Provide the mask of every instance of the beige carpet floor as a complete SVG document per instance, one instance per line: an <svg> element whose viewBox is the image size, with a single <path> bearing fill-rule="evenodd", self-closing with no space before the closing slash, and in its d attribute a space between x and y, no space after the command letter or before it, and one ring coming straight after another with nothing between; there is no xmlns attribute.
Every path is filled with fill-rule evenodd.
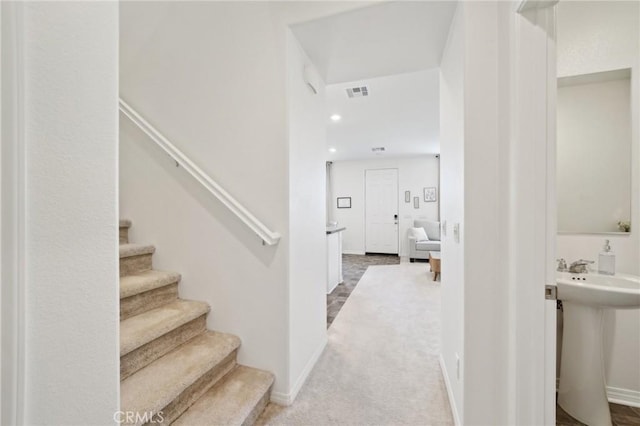
<svg viewBox="0 0 640 426"><path fill-rule="evenodd" d="M343 264L343 277L344 281L336 286L336 287L331 293L327 295L327 328L329 328L344 304L366 271L369 266L380 265L394 265L400 263L400 257L391 255L357 255L343 254L342 258Z"/></svg>
<svg viewBox="0 0 640 426"><path fill-rule="evenodd" d="M328 330L328 345L292 406L286 408L271 403L258 421L259 425L325 426L330 425L453 425L446 389L438 361L440 342L440 282L433 282L428 265L404 263L399 265L381 266L370 266Z"/></svg>

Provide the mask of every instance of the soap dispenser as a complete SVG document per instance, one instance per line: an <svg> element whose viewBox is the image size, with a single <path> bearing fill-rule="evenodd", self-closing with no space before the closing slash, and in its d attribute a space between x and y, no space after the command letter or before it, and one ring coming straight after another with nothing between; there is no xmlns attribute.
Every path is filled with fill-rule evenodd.
<svg viewBox="0 0 640 426"><path fill-rule="evenodd" d="M603 251L599 254L598 271L600 274L611 275L615 275L615 254L611 251L610 242L609 240L605 240L605 244L603 248Z"/></svg>

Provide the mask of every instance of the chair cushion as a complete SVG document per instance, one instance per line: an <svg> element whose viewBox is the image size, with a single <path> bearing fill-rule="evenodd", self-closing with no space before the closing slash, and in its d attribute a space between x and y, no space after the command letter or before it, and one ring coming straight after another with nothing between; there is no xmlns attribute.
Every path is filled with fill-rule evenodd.
<svg viewBox="0 0 640 426"><path fill-rule="evenodd" d="M413 236L416 241L426 241L429 239L424 228L410 228L409 231L409 235Z"/></svg>
<svg viewBox="0 0 640 426"><path fill-rule="evenodd" d="M435 221L418 220L414 220L414 226L423 228L426 232L428 239L434 241L441 241L440 234L440 223Z"/></svg>
<svg viewBox="0 0 640 426"><path fill-rule="evenodd" d="M428 240L430 241L419 241L415 242L416 250L425 251L440 251L441 246L441 242L439 241L434 241Z"/></svg>

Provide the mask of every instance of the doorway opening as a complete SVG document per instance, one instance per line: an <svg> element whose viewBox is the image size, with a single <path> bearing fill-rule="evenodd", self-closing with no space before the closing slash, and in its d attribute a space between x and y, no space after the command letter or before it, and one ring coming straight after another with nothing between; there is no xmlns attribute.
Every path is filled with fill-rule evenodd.
<svg viewBox="0 0 640 426"><path fill-rule="evenodd" d="M428 262L431 252L440 252L440 180L439 105L440 76L438 67L456 5L437 2L376 5L292 26L292 37L305 57L304 78L311 91L325 98L324 122L326 131L326 210L328 242L327 324L331 324L362 275L370 265L399 264L416 260ZM436 232L422 232L423 240L415 237L412 229L422 228L428 222ZM429 265L422 263L425 274L432 274ZM422 244L428 237L431 245Z"/></svg>
<svg viewBox="0 0 640 426"><path fill-rule="evenodd" d="M634 302L631 287L624 277L640 275L640 235L636 221L640 218L639 184L640 152L640 51L637 46L640 35L640 3L613 1L609 2L560 2L556 7L557 54L556 151L557 233L556 240L558 295L558 312L556 363L557 393L556 424L640 424L640 324L640 304ZM598 297L588 303L581 297L584 285L595 285L603 278L608 280L607 288L602 288ZM616 303L607 299L612 290L620 298ZM571 287L579 279L583 287Z"/></svg>
<svg viewBox="0 0 640 426"><path fill-rule="evenodd" d="M356 8L351 11L291 26L292 55L303 59L293 63L290 74L301 73L307 90L291 102L302 106L304 99L325 98L323 115L304 116L304 123L322 122L326 133L324 152L326 167L327 274L327 347L293 406L273 414L273 424L293 418L321 424L325 414L311 410L301 413L299 406L337 377L344 382L376 364L385 365L381 372L370 375L370 382L354 381L349 393L352 398L377 392L368 385L384 381L392 392L434 401L434 407L404 407L400 404L383 404L383 413L373 414L371 403L351 405L349 410L331 414L342 423L380 423L388 415L404 417L411 411L409 423L453 423L452 415L437 356L440 338L440 280L434 280L428 262L408 262L418 241L411 229L420 227L426 241L428 232L417 223L430 223L437 232L431 236L439 239L440 197L440 78L439 65L457 4L446 2L391 2ZM416 377L405 377L406 365L414 365L418 372ZM390 340L406 349L400 353L387 347ZM341 397L339 391L323 397L327 403ZM415 359L417 353L429 353L430 357ZM427 253L413 258L429 259ZM329 361L337 355L341 362ZM291 92L301 90L299 83Z"/></svg>

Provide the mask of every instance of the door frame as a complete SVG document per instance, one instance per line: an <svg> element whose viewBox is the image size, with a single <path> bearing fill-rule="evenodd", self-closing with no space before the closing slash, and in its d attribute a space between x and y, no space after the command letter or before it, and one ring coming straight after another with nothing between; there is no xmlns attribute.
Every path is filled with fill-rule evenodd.
<svg viewBox="0 0 640 426"><path fill-rule="evenodd" d="M386 170L396 170L396 188L398 196L400 192L399 187L399 168L395 167L381 167L383 168L367 169L365 167L364 174L363 185L364 214L364 254L375 252L368 252L367 249L367 196L366 198L367 190L367 171ZM396 234L396 239L397 255L400 256L400 234L399 230L400 228L399 205L399 201L400 200L396 199L396 209L398 217L398 223L396 224L397 230Z"/></svg>
<svg viewBox="0 0 640 426"><path fill-rule="evenodd" d="M20 425L24 424L25 356L25 308L24 304L25 280L25 224L26 212L24 118L23 8L22 2L3 2L0 6L1 31L0 36L1 45L0 50L2 69L0 90L2 106L0 129L2 133L2 146L0 152L0 172L1 176L0 201L2 212L0 219L0 271L2 278L2 286L0 290L0 343L1 347L0 384L0 423Z"/></svg>
<svg viewBox="0 0 640 426"><path fill-rule="evenodd" d="M514 238L531 243L518 244L519 252L515 254L510 269L518 275L509 277L515 286L512 290L510 318L514 325L511 329L512 354L509 417L513 424L537 424L556 425L556 300L545 300L545 284L555 284L555 260L557 228L556 185L556 35L555 21L557 0L523 0L517 6L513 29L515 36L512 52L514 60L513 102L515 118L511 136L514 141L512 157L515 161L514 176L517 180L514 188L528 195L529 201L514 204L514 215L525 218L515 221ZM528 163L533 164L529 170L517 166Z"/></svg>

